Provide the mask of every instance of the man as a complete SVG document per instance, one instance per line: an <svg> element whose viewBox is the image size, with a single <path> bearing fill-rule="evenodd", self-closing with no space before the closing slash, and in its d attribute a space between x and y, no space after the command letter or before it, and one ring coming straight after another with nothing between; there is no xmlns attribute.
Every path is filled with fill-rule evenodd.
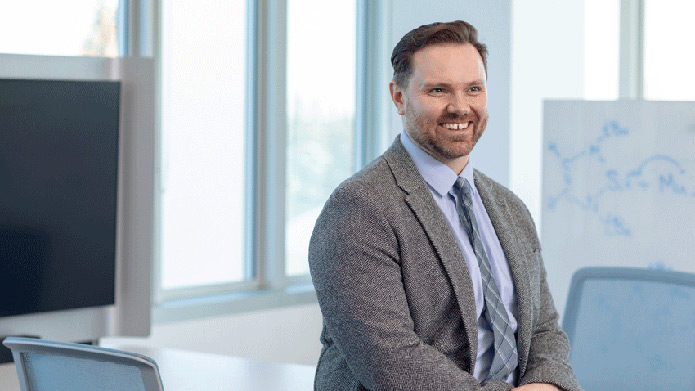
<svg viewBox="0 0 695 391"><path fill-rule="evenodd" d="M316 390L581 390L568 362L568 340L557 324L558 315L550 296L534 223L522 202L508 190L472 168L469 155L487 124L486 46L478 42L476 28L463 21L422 26L406 34L393 50L394 77L389 87L394 104L403 118L404 130L387 152L335 189L317 221L311 241L309 259L312 276L323 315L322 350L315 381Z"/></svg>

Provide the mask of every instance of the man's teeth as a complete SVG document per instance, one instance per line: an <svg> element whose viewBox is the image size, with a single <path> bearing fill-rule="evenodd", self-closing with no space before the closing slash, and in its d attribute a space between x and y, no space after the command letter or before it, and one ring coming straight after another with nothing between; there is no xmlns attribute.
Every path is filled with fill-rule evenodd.
<svg viewBox="0 0 695 391"><path fill-rule="evenodd" d="M443 124L443 127L449 129L455 130L459 129L463 129L467 128L469 123L467 121L466 123L456 124L458 123L450 124Z"/></svg>

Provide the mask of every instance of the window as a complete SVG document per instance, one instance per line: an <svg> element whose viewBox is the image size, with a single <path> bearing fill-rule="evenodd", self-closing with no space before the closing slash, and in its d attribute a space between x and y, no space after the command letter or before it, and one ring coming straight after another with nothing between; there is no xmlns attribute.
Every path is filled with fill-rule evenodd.
<svg viewBox="0 0 695 391"><path fill-rule="evenodd" d="M692 18L695 13L695 2L688 0L644 0L644 56L643 60L644 72L644 98L654 100L695 100L695 53L692 49L692 38L695 34L695 28L692 23Z"/></svg>
<svg viewBox="0 0 695 391"><path fill-rule="evenodd" d="M695 11L695 3L689 0L641 0L637 1L599 0L585 0L585 99L615 99L620 98L662 100L694 100L695 96L695 53L687 47L688 38L695 33L690 20Z"/></svg>
<svg viewBox="0 0 695 391"><path fill-rule="evenodd" d="M203 1L173 0L162 2L161 71L161 110L160 235L159 255L161 260L160 281L162 290L237 282L248 278L244 257L247 233L244 224L246 159L245 86L247 26L245 1Z"/></svg>
<svg viewBox="0 0 695 391"><path fill-rule="evenodd" d="M618 98L619 44L620 18L620 0L585 0L584 7L585 12L584 29L584 97L589 100L612 100Z"/></svg>
<svg viewBox="0 0 695 391"><path fill-rule="evenodd" d="M286 225L285 236L286 272L290 277L309 273L307 260L309 240L315 221L331 191L354 171L353 144L354 139L356 56L356 6L354 0L325 1L321 0L288 0L287 84L287 103Z"/></svg>
<svg viewBox="0 0 695 391"><path fill-rule="evenodd" d="M328 2L318 0L254 1L207 0L196 2L173 0L160 3L161 109L159 190L157 300L263 289L283 290L291 284L308 282L307 249L315 220L331 191L355 170L353 142L355 138L356 0L344 0Z"/></svg>
<svg viewBox="0 0 695 391"><path fill-rule="evenodd" d="M0 52L9 53L66 56L96 56L115 57L119 55L118 28L119 0L77 0L59 1L26 0L3 2L0 8Z"/></svg>

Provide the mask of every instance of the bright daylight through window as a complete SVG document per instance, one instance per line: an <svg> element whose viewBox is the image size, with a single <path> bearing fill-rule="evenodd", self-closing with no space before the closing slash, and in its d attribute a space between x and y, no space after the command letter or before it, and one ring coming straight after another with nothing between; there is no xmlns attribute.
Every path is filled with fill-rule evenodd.
<svg viewBox="0 0 695 391"><path fill-rule="evenodd" d="M288 0L287 95L287 137L285 254L287 275L294 276L308 273L308 263L307 259L309 240L315 221L332 190L354 171L353 147L355 110L356 24L356 4L354 0L325 1L321 0Z"/></svg>
<svg viewBox="0 0 695 391"><path fill-rule="evenodd" d="M620 13L620 0L585 0L584 5L584 59L584 97L588 100L612 100L618 98L619 47Z"/></svg>
<svg viewBox="0 0 695 391"><path fill-rule="evenodd" d="M246 235L244 231L245 125L246 1L203 1L173 0L161 2L162 22L162 96L159 246L161 289L169 289L234 282L244 280L244 248Z"/></svg>
<svg viewBox="0 0 695 391"><path fill-rule="evenodd" d="M651 100L695 100L695 52L692 48L692 40L695 35L695 28L692 22L695 11L695 1L689 0L645 0L644 43L644 98Z"/></svg>
<svg viewBox="0 0 695 391"><path fill-rule="evenodd" d="M63 1L24 0L20 1L4 1L0 8L0 53L66 56L92 56L115 57L119 55L117 28L119 0L77 0Z"/></svg>

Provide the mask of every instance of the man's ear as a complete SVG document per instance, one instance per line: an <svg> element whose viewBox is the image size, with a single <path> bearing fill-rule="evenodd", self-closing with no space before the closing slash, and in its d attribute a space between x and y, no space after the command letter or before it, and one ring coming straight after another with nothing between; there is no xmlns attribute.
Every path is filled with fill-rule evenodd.
<svg viewBox="0 0 695 391"><path fill-rule="evenodd" d="M389 84L389 88L392 100L396 107L399 115L405 115L405 104L403 90L398 86L393 79Z"/></svg>

